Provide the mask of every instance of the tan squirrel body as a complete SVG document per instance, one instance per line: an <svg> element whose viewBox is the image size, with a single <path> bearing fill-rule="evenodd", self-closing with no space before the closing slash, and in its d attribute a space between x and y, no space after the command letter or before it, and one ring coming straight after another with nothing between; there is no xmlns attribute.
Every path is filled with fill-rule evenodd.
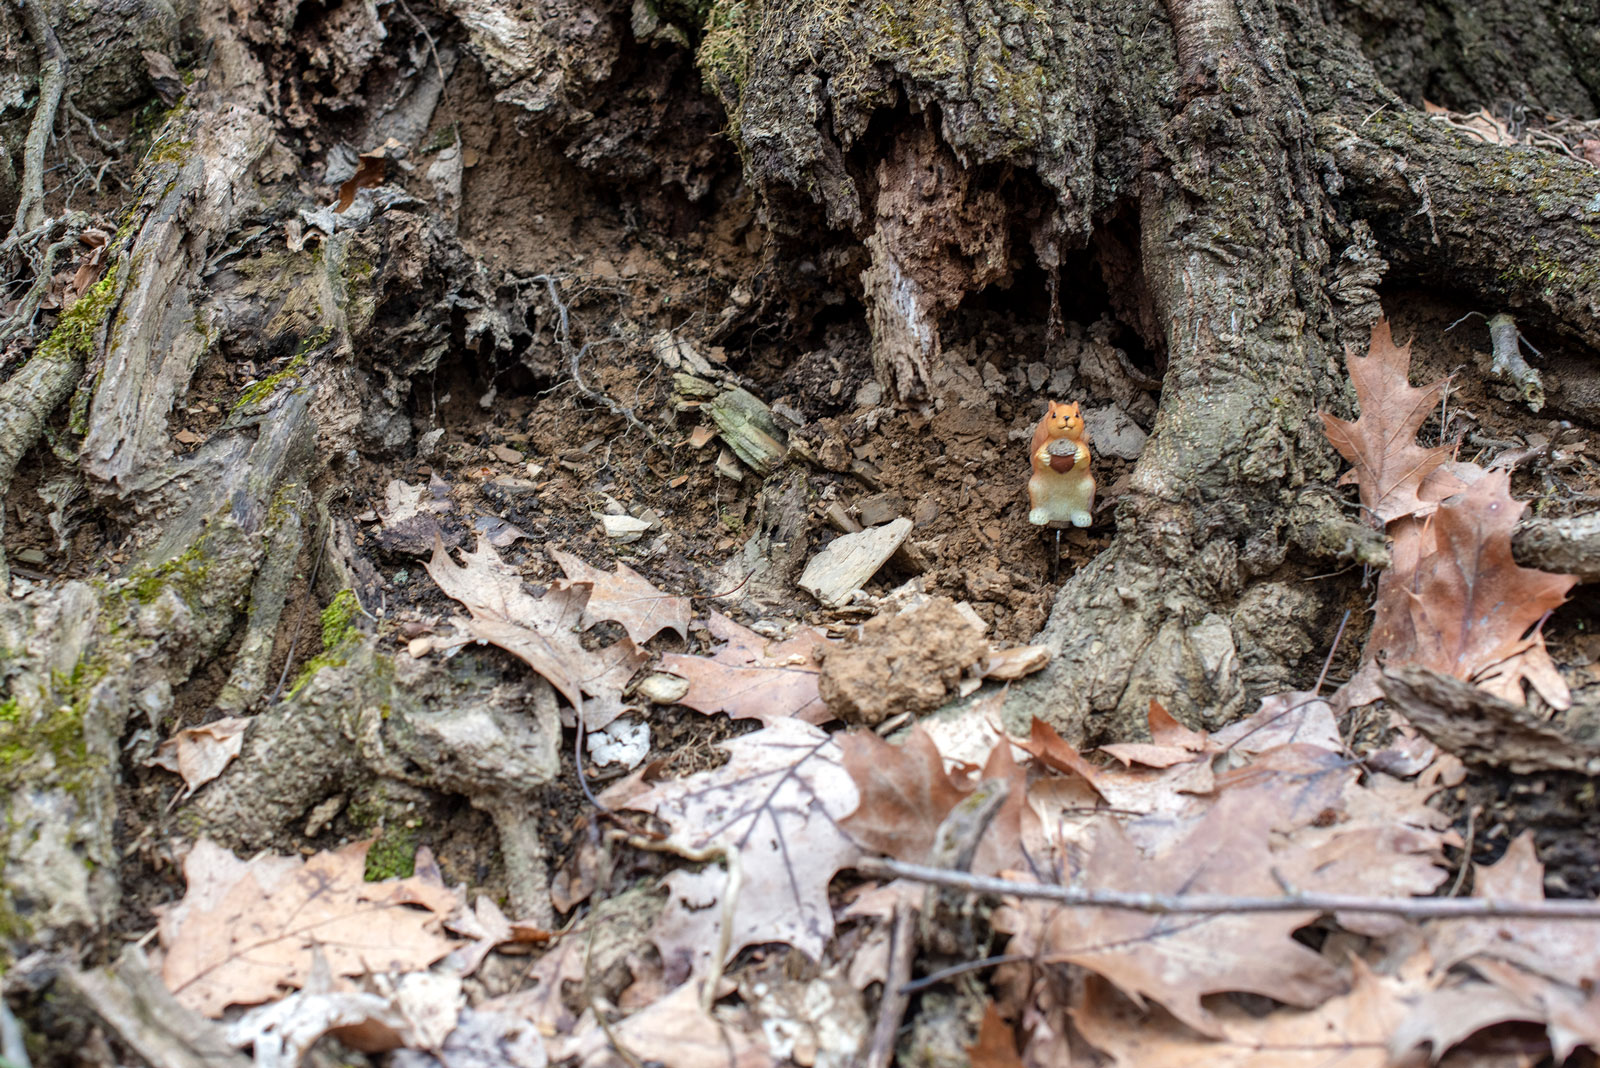
<svg viewBox="0 0 1600 1068"><path fill-rule="evenodd" d="M1088 527L1092 522L1095 482L1090 469L1091 457L1085 425L1076 403L1064 404L1050 402L1048 410L1035 429L1031 447L1032 475L1028 484L1030 504L1029 522L1036 525ZM1076 449L1069 452L1056 443L1070 443Z"/></svg>

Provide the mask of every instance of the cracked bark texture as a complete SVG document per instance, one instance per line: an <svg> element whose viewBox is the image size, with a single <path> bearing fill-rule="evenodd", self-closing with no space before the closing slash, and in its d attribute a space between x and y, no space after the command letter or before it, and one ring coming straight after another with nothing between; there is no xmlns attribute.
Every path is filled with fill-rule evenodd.
<svg viewBox="0 0 1600 1068"><path fill-rule="evenodd" d="M1586 345L1594 345L1600 210L1590 168L1544 153L1475 147L1432 125L1382 82L1379 67L1413 86L1436 76L1444 61L1407 66L1381 48L1377 67L1361 49L1387 17L1419 21L1376 1L1340 14L1302 0L1172 0L1156 3L842 5L820 1L795 5L718 4L699 60L727 107L746 168L776 229L799 234L815 215L867 242L874 268L864 278L868 321L894 321L898 330L873 329L880 379L914 399L904 337L937 336L938 305L916 289L872 284L884 266L940 258L970 293L984 284L960 256L908 228L885 230L880 205L893 194L874 170L885 136L934 138L974 177L955 197L969 207L1003 174L1029 173L1045 195L1028 216L1032 250L1047 270L1065 255L1121 239L1102 228L1116 209L1132 207L1139 238L1112 302L1166 365L1155 429L1118 509L1115 543L1063 585L1042 638L1057 654L1049 668L1013 689L1006 717L1018 729L1037 714L1078 742L1138 733L1150 698L1209 728L1237 715L1258 695L1285 684L1284 660L1327 646L1333 624L1327 604L1294 580L1316 564L1307 554L1381 559L1372 540L1329 536L1342 525L1315 486L1335 476L1335 459L1312 418L1317 409L1348 410L1340 352L1358 343L1379 313L1374 290L1386 273L1445 285ZM1487 17L1592 34L1600 17L1553 2L1495 5ZM1503 88L1494 63L1458 49L1453 85ZM1548 81L1547 100L1582 105L1587 73ZM1470 21L1467 4L1425 4L1430 16Z"/></svg>

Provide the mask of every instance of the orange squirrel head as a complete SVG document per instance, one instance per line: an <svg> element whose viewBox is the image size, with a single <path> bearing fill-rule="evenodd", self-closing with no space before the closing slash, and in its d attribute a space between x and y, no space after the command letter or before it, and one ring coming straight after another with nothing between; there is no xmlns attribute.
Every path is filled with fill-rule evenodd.
<svg viewBox="0 0 1600 1068"><path fill-rule="evenodd" d="M1084 426L1084 422L1079 412L1078 403L1059 403L1051 401L1041 424L1049 438L1070 437L1076 439L1081 436Z"/></svg>

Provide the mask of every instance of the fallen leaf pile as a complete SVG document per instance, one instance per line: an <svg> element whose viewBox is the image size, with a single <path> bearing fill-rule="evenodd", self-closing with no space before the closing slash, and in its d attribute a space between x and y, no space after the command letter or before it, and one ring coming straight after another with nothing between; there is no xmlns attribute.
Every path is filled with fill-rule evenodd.
<svg viewBox="0 0 1600 1068"><path fill-rule="evenodd" d="M1362 415L1353 423L1323 414L1328 438L1353 467L1341 481L1356 483L1364 510L1384 525L1391 540L1392 564L1379 578L1374 621L1361 669L1343 691L1348 705L1357 706L1378 699L1382 665L1412 664L1474 682L1502 699L1522 703L1526 681L1555 709L1568 708L1571 694L1548 655L1538 624L1563 601L1576 579L1519 566L1512 560L1511 533L1526 506L1509 495L1510 473L1449 460L1452 446L1421 447L1416 434L1445 387L1444 379L1422 388L1409 385L1410 346L1395 346L1386 320L1374 326L1368 355L1347 357Z"/></svg>
<svg viewBox="0 0 1600 1068"><path fill-rule="evenodd" d="M188 895L161 915L161 975L182 1004L214 1018L231 1006L254 1006L228 1024L227 1037L265 1066L294 1065L326 1036L408 1067L656 1064L677 1068L795 1064L832 1068L864 1063L893 984L948 964L952 952L984 970L938 984L963 1019L940 1037L916 1031L945 1061L991 1068L1073 1065L1382 1066L1464 1055L1514 1023L1529 1061L1600 1047L1600 925L1514 919L1415 920L1371 903L1429 897L1450 879L1449 852L1465 846L1430 798L1461 781L1462 764L1403 724L1385 749L1354 759L1330 702L1314 693L1275 693L1251 717L1211 733L1188 728L1152 701L1148 740L1081 752L1037 718L1025 739L1003 734L998 696L893 743L868 730L834 731L821 671L838 645L808 627L776 640L715 613L704 624L711 654L665 653L651 698L760 726L717 743L719 763L673 778L648 763L599 794L599 827L550 888L573 922L557 934L511 921L486 897L468 911L423 854L415 878L363 884L363 843L304 859L261 856L246 862L203 840L185 861ZM1515 565L1508 535L1520 512L1504 474L1457 463L1414 438L1442 386L1410 387L1407 355L1380 325L1370 355L1351 359L1362 415L1353 423L1327 418L1328 435L1352 463L1364 506L1394 539L1394 565L1380 580L1375 634L1354 691L1378 678L1377 652L1519 698L1525 680L1556 704L1564 694L1537 626L1571 582ZM498 645L541 674L595 731L626 711L648 721L629 689L663 630L697 641L691 606L622 564L607 573L566 552L549 552L566 577L531 589L487 537L457 561L429 521L420 524L434 540L428 573L468 614L453 623L462 638ZM1543 901L1543 871L1526 836L1474 876L1473 893L1515 903ZM196 787L236 752L237 728L225 722L179 734L158 757ZM931 890L878 859L936 865L952 855L973 874L1009 880L988 897ZM1224 898L1230 905L1138 910L1104 903L1113 894ZM1074 907L1021 892L1024 883L1103 895ZM950 849L952 829L980 809L986 819L963 850ZM539 957L495 978L493 964L532 947ZM1322 911L1298 895L1355 895ZM1291 909L1236 904L1294 895ZM619 636L603 645L590 630L608 622ZM391 502L391 517L422 500L417 493Z"/></svg>
<svg viewBox="0 0 1600 1068"><path fill-rule="evenodd" d="M183 866L189 890L181 902L161 910L159 927L163 952L162 977L181 1003L208 1016L219 1016L228 1005L259 1003L306 984L318 954L333 977L422 969L451 951L456 943L442 932L442 921L459 905L457 894L445 887L421 856L416 876L370 883L363 882L368 841L305 859L264 855L242 862L227 850L203 839L192 848Z"/></svg>

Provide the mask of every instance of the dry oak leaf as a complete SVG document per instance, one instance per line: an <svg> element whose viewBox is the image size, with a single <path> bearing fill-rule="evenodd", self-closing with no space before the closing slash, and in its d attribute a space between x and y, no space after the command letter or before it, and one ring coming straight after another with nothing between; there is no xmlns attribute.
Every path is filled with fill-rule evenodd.
<svg viewBox="0 0 1600 1068"><path fill-rule="evenodd" d="M1001 1017L994 1003L990 1001L986 1005L974 1044L966 1049L972 1068L1023 1068L1023 1062L1017 1052L1012 1030Z"/></svg>
<svg viewBox="0 0 1600 1068"><path fill-rule="evenodd" d="M1148 724L1152 739L1150 743L1118 743L1101 746L1100 750L1129 765L1137 763L1154 768L1162 768L1198 759L1204 755L1219 751L1222 747L1203 732L1194 731L1182 725L1155 699L1151 699L1148 714Z"/></svg>
<svg viewBox="0 0 1600 1068"><path fill-rule="evenodd" d="M1449 446L1426 448L1416 444L1417 431L1441 396L1445 379L1420 388L1409 386L1410 346L1395 346L1387 319L1374 325L1367 357L1347 351L1348 370L1360 405L1360 417L1354 423L1320 412L1328 439L1354 468L1340 479L1340 484L1357 483L1363 506L1383 524L1429 507L1420 494L1424 480L1451 455Z"/></svg>
<svg viewBox="0 0 1600 1068"><path fill-rule="evenodd" d="M260 1003L303 985L312 972L314 952L321 952L332 975L350 976L425 968L454 949L457 943L442 933L442 921L460 904L456 894L444 886L430 860L419 852L417 876L367 883L363 878L369 840L306 858L261 855L243 862L226 849L202 838L183 862L188 891L182 900L161 910L158 930L165 951L161 978L182 1004L213 1018L230 1005Z"/></svg>
<svg viewBox="0 0 1600 1068"><path fill-rule="evenodd" d="M739 853L742 881L733 910L729 957L746 945L785 942L818 960L835 927L827 887L836 872L858 860L861 850L837 825L857 804L857 790L843 767L839 748L825 732L798 719L781 719L762 730L718 744L731 756L723 767L660 783L626 803L627 807L651 812L669 824L671 842L696 851L719 845ZM655 938L665 960L691 957L696 971L710 962L721 920L720 895L727 873L720 864L701 871L715 886L699 888L697 899L685 900L676 892L657 925Z"/></svg>
<svg viewBox="0 0 1600 1068"><path fill-rule="evenodd" d="M1223 1037L1220 1021L1200 1003L1205 995L1234 991L1252 992L1304 1007L1317 1005L1344 989L1339 973L1329 962L1290 936L1316 916L1315 912L1165 915L1099 908L1063 908L1037 901L1021 901L997 911L995 925L1013 935L1006 952L1075 964L1104 977L1140 1005L1147 996L1159 1002L1181 1021L1205 1035ZM1154 856L1146 856L1115 820L1102 818L1094 825L1079 872L1063 873L1063 880L1089 888L1162 893L1208 893L1275 896L1283 892L1271 873L1274 859L1268 845L1273 814L1253 798L1226 795Z"/></svg>
<svg viewBox="0 0 1600 1068"><path fill-rule="evenodd" d="M1506 962L1573 987L1588 990L1600 985L1600 928L1593 924L1555 920L1489 918L1433 921L1424 926L1429 945L1440 971L1477 957ZM1474 896L1518 903L1545 901L1543 866L1536 857L1531 832L1524 832L1513 841L1499 861L1492 865L1474 865Z"/></svg>
<svg viewBox="0 0 1600 1068"><path fill-rule="evenodd" d="M634 643L643 644L663 629L671 628L687 640L692 608L689 598L666 595L641 575L620 562L612 575L591 566L573 554L553 549L550 554L571 581L591 584L591 593L584 613L585 627L603 619L620 623Z"/></svg>
<svg viewBox="0 0 1600 1068"><path fill-rule="evenodd" d="M552 1061L576 1056L585 1068L622 1068L629 1063L639 1064L637 1059L624 1060L615 1053L619 1046L666 1068L771 1068L780 1062L771 1053L758 1025L745 1012L717 1010L716 1017L708 1016L701 1007L700 980L690 980L643 1009L604 1030L595 1024L581 1035L552 1049Z"/></svg>
<svg viewBox="0 0 1600 1068"><path fill-rule="evenodd" d="M1487 472L1458 496L1439 506L1431 525L1437 549L1420 557L1414 576L1403 590L1390 589L1390 596L1405 596L1409 604L1414 644L1411 648L1385 649L1388 664L1413 663L1459 678L1471 680L1502 699L1518 703L1524 702L1523 681L1531 683L1554 709L1570 707L1570 691L1549 657L1538 626L1545 614L1562 604L1577 578L1519 566L1512 558L1511 533L1526 505L1509 496L1509 471Z"/></svg>
<svg viewBox="0 0 1600 1068"><path fill-rule="evenodd" d="M1022 820L1031 813L1026 800L1026 772L1011 758L1011 740L1003 738L994 745L982 771L976 777L950 774L933 739L918 724L903 744L893 745L868 730L835 735L844 766L860 793L860 804L841 824L848 834L867 848L910 863L925 863L943 819L983 780L1000 777L1010 782L1011 791L987 830L970 867L975 874L991 875L1019 863Z"/></svg>
<svg viewBox="0 0 1600 1068"><path fill-rule="evenodd" d="M1202 1037L1166 1014L1144 1012L1101 982L1091 981L1072 1013L1073 1022L1088 1043L1110 1056L1117 1068L1327 1068L1390 1068L1391 1063L1388 1042L1408 1011L1408 1001L1420 988L1415 979L1376 975L1357 958L1352 961L1354 974L1350 993L1338 995L1309 1010L1278 1008L1263 1015L1225 1000L1216 1003L1214 1017L1222 1034L1217 1038Z"/></svg>
<svg viewBox="0 0 1600 1068"><path fill-rule="evenodd" d="M240 753L244 739L244 733L250 721L242 717L225 717L202 726L183 730L160 744L148 764L161 767L180 775L186 784L185 796L191 795L201 786L217 777Z"/></svg>
<svg viewBox="0 0 1600 1068"><path fill-rule="evenodd" d="M463 554L464 565L457 565L436 537L433 555L424 566L443 592L466 606L472 617L466 628L474 638L496 645L518 657L549 681L583 715L586 728L597 731L626 710L621 694L631 677L649 658L627 637L601 649L588 649L582 643L580 631L590 594L586 585L555 584L541 597L526 591L519 573L504 563L486 539L480 537L477 552ZM586 706L583 695L593 698Z"/></svg>
<svg viewBox="0 0 1600 1068"><path fill-rule="evenodd" d="M662 658L661 669L690 680L690 688L678 703L707 714L724 712L733 718L755 718L768 726L790 717L815 724L833 719L818 694L819 665L815 652L828 640L815 630L804 629L782 642L773 642L715 612L707 623L712 636L727 643L710 658L683 654L668 654Z"/></svg>

